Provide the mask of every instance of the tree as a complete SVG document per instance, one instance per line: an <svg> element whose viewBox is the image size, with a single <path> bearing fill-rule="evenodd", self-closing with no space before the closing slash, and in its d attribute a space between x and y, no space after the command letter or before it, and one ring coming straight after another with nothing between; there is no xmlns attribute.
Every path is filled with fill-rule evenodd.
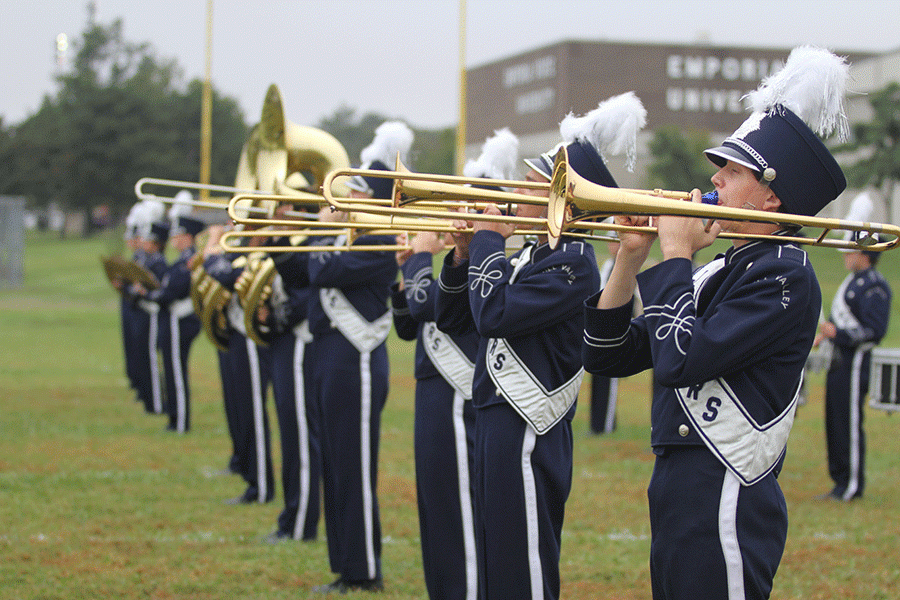
<svg viewBox="0 0 900 600"><path fill-rule="evenodd" d="M894 184L900 177L900 83L892 82L884 88L869 94L868 99L874 115L870 121L856 123L852 128L852 141L835 149L838 152L845 151L862 157L853 164L848 166L844 170L850 186L859 188L871 185L878 187L888 202L888 215L895 214L892 206Z"/></svg>
<svg viewBox="0 0 900 600"><path fill-rule="evenodd" d="M88 211L97 204L108 204L119 217L135 203L134 184L143 176L192 181L198 180L202 81L193 80L181 91L177 86L182 76L176 62L156 58L149 44L135 44L124 40L121 19L106 26L89 22L79 42L71 70L58 76L59 91L55 97L46 97L38 111L17 126L4 130L0 123L0 192L28 195L37 206L54 201L67 208ZM241 148L248 131L236 100L221 97L213 90L211 182L228 185L233 183Z"/></svg>
<svg viewBox="0 0 900 600"><path fill-rule="evenodd" d="M703 192L711 188L709 180L715 170L712 165L703 155L703 151L711 146L708 133L696 131L683 132L674 126L666 126L656 130L649 146L652 162L648 168L648 183L650 188L656 188L680 191L688 191L698 187Z"/></svg>

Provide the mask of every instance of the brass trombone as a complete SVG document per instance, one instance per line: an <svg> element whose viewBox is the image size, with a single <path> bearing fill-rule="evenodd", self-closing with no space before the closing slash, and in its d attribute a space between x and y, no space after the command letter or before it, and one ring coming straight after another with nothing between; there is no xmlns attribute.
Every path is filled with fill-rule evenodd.
<svg viewBox="0 0 900 600"><path fill-rule="evenodd" d="M169 204L183 204L198 208L220 209L227 210L230 204L223 196L223 201L210 200L206 201L193 199L183 200L173 196L161 196L145 191L143 186L156 186L186 189L205 190L211 192L228 194L228 199L238 194L245 200L256 201L272 194L256 191L243 189L234 187L175 180L145 177L138 180L135 185L135 192L137 197L142 200L155 200ZM321 195L291 189L291 194L277 196L281 198L290 198L291 202L295 203L315 205L322 205L326 202ZM265 215L270 213L269 209L259 206L242 205L240 209L251 214ZM287 216L302 218L316 218L316 214L297 211L290 211Z"/></svg>
<svg viewBox="0 0 900 600"><path fill-rule="evenodd" d="M551 183L516 182L401 172L343 169L330 172L323 181L323 196L336 209L350 212L362 211L389 216L416 218L460 218L470 221L501 222L529 228L531 233L545 233L554 247L561 235L573 235L572 229L587 230L588 234L575 234L590 239L604 239L595 232L634 232L655 233L655 227L630 227L601 221L608 217L618 215L675 215L710 219L770 223L795 229L810 228L823 230L816 238L797 235L750 234L723 232L719 237L726 239L759 239L853 250L882 251L894 248L900 243L900 226L760 211L686 202L691 197L689 193L658 190L651 191L608 188L588 181L569 168L566 149L562 147L556 157ZM334 197L329 188L335 177L358 175L396 179L393 206L367 206ZM538 203L547 202L548 214L547 219L477 213L477 203ZM511 192L499 192L470 186L498 185L537 189L549 186L549 200ZM422 198L443 205L437 198L445 198L466 203L470 210L464 215L421 205L414 200ZM855 233L853 241L826 237L831 231L850 231ZM424 182L410 188L404 180ZM876 234L894 238L884 242Z"/></svg>
<svg viewBox="0 0 900 600"><path fill-rule="evenodd" d="M604 187L587 180L568 167L567 149L561 148L556 157L549 199L547 226L551 243L572 228L610 230L610 225L596 220L616 215L643 215L648 216L675 215L709 219L769 223L793 229L807 228L822 229L817 237L790 235L723 233L719 237L730 239L760 239L853 250L882 251L894 248L900 243L900 227L893 225L744 209L688 202L690 194L681 192L680 199L660 197L657 190L641 192ZM854 232L854 240L827 238L827 234L836 230ZM894 236L892 240L882 241L875 234Z"/></svg>
<svg viewBox="0 0 900 600"><path fill-rule="evenodd" d="M236 218L234 222L244 225L274 227L279 229L263 229L232 231L223 234L219 243L226 252L247 253L261 250L267 252L320 252L341 250L346 251L397 251L410 249L408 245L394 244L365 245L353 243L362 235L396 235L400 232L421 232L425 231L446 232L455 231L450 220L414 219L399 217L389 217L358 211L349 214L348 221L338 222L315 221L311 223L303 219L275 219L247 217ZM345 241L340 245L301 245L292 241L291 245L244 246L234 240L254 238L289 238L332 237L345 236ZM236 195L229 205L229 215L233 212L232 205L246 198ZM284 201L284 197L270 196L269 200Z"/></svg>

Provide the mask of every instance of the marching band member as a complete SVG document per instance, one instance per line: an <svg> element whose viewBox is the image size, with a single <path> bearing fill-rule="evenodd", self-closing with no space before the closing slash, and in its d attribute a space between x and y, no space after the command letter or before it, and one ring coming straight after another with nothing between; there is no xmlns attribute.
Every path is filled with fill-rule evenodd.
<svg viewBox="0 0 900 600"><path fill-rule="evenodd" d="M476 331L480 337L473 383L473 402L476 409L475 453L476 541L480 597L489 600L500 598L558 598L560 591L559 563L564 510L572 480L573 441L571 423L583 374L577 337L582 328L582 302L599 289L599 274L592 245L565 234L555 249L547 245L545 235L507 259L504 244L516 228L512 225L479 221L459 222L458 227L472 227L473 232L454 234L456 248L447 254L440 274L437 301L437 325L452 335ZM642 104L632 93L611 99L581 119L569 115L560 126L575 169L590 180L612 181L601 155L608 143L609 132L634 140L646 116ZM550 156L527 162L532 167L525 179L529 181L549 181ZM547 206L519 204L517 216L546 217ZM521 189L520 194L547 195L544 191ZM487 207L487 214L500 214L496 207Z"/></svg>
<svg viewBox="0 0 900 600"><path fill-rule="evenodd" d="M616 414L619 382L618 378L592 374L590 385L590 423L589 428L591 433L597 435L612 433L616 426ZM614 263L618 245L618 241L611 241L606 243L609 256L600 267L600 284L602 289L608 281Z"/></svg>
<svg viewBox="0 0 900 600"><path fill-rule="evenodd" d="M144 402L138 370L136 344L140 343L138 333L139 329L135 321L140 318L135 313L141 311L135 305L132 298L128 296L122 288L123 284L121 280L113 283L120 293L120 312L122 327L124 358L126 374L130 386L134 391L136 401ZM124 239L127 246L132 253L132 261L139 264L143 261L143 254L140 222L142 218L140 214L144 209L142 202L137 202L130 210L125 223Z"/></svg>
<svg viewBox="0 0 900 600"><path fill-rule="evenodd" d="M157 304L160 318L168 320L168 324L160 329L159 345L162 352L166 387L166 400L165 411L168 416L167 430L185 434L190 428L190 389L188 367L188 356L192 343L200 331L199 317L194 313L190 293L191 274L188 264L196 252L194 245L195 236L205 229L205 223L184 213L191 211L187 204L176 204L169 210L170 226L168 242L180 255L167 269L161 279L159 288L150 291L142 290L143 300Z"/></svg>
<svg viewBox="0 0 900 600"><path fill-rule="evenodd" d="M878 344L887 332L892 292L887 280L875 269L881 252L843 251L845 268L850 272L840 286L833 300L828 321L821 324L813 346L818 346L827 339L832 346L832 361L827 371L825 391L825 425L829 475L834 483L833 489L819 498L832 500L849 501L863 497L865 483L865 433L863 427L863 407L868 391L872 348ZM855 199L846 220L868 221L873 207L866 191ZM854 207L863 207L864 214L854 214Z"/></svg>
<svg viewBox="0 0 900 600"><path fill-rule="evenodd" d="M264 323L270 333L271 378L280 435L284 508L278 516L276 530L265 538L266 543L275 543L286 540L316 540L320 508L321 455L318 410L309 393L310 367L312 363L308 350L311 339L308 320L309 294L308 253L270 253L277 272L271 284L273 291L269 305L259 307L259 321ZM281 214L292 207L289 203L281 203L276 212L276 218L286 218ZM270 245L290 245L289 238L270 238Z"/></svg>
<svg viewBox="0 0 900 600"><path fill-rule="evenodd" d="M224 395L226 417L233 440L238 471L248 485L242 494L227 500L228 504L266 503L274 498L274 476L271 458L269 423L265 403L265 396L268 383L268 349L259 348L246 334L241 306L236 293L232 293L228 307L228 318L231 328L225 357L227 361L227 380L223 379L223 384L228 390ZM247 263L246 255L226 254L219 243L223 231L222 227L211 227L205 251L204 267L207 273L227 289L234 292L236 282L243 272Z"/></svg>
<svg viewBox="0 0 900 600"><path fill-rule="evenodd" d="M160 328L167 325L159 320L159 306L142 298L139 288L133 284L125 291L139 310L135 313L136 361L136 371L138 375L140 395L144 401L145 411L151 414L164 414L164 394L159 362L158 349ZM135 260L138 264L153 273L158 280L162 278L167 268L162 252L168 236L168 224L164 222L165 216L165 208L162 202L146 200L142 212L143 220L140 226L140 235L142 242L142 254Z"/></svg>
<svg viewBox="0 0 900 600"><path fill-rule="evenodd" d="M416 340L414 441L417 497L424 576L429 598L433 600L475 599L477 595L477 562L474 531L473 484L475 409L471 401L474 367L479 340L475 331L457 336L446 334L436 328L437 281L433 277L432 256L445 250L444 236L424 231L412 237L410 250L396 253L402 276L392 293L392 309L395 327L401 339ZM511 179L517 159L518 139L506 128L487 140L479 157L465 165L463 174L468 177Z"/></svg>
<svg viewBox="0 0 900 600"><path fill-rule="evenodd" d="M821 303L820 289L806 252L794 244L777 242L780 226L759 222L721 221L705 225L701 219L677 216L653 217L658 234L619 233L621 244L607 287L586 302L583 360L587 371L623 377L652 367L662 390L653 401L651 441L656 460L648 491L651 529L651 583L654 600L767 598L786 543L787 509L778 481L804 366L815 335ZM826 51L804 47L793 50L782 71L766 79L750 97L754 112L721 146L707 150L706 155L720 170L711 177L721 206L814 216L846 187L840 167L817 136L845 123L841 107L848 65ZM719 231L775 235L773 240L736 239L724 254L692 273L691 255L712 243ZM657 236L664 261L638 274ZM636 282L644 305L644 315L632 319L632 300ZM645 225L647 218L623 216L615 219L625 225ZM692 202L702 202L699 190L692 191Z"/></svg>
<svg viewBox="0 0 900 600"><path fill-rule="evenodd" d="M346 592L352 590L378 591L383 589L381 557L381 531L377 493L377 466L381 413L387 398L389 378L388 356L385 341L390 331L391 317L387 304L391 285L398 274L394 252L324 252L311 254L309 261L310 295L309 323L313 338L310 349L315 361L312 391L320 409L321 421L325 520L331 571L339 575L334 582L314 588L317 593ZM377 128L373 142L361 152L363 168L386 170L398 154L404 159L412 144L414 134L404 123L388 121ZM347 184L351 189L351 197L391 198L392 179L355 177ZM394 244L393 236L362 235L354 244ZM320 211L320 221L342 221L347 215L326 207ZM344 243L340 235L335 244Z"/></svg>

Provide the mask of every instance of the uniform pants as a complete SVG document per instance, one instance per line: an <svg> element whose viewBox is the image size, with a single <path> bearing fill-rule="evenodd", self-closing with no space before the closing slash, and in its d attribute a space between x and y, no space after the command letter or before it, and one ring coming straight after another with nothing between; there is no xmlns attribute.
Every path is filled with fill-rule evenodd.
<svg viewBox="0 0 900 600"><path fill-rule="evenodd" d="M865 396L868 392L871 352L834 346L839 359L835 361L826 376L825 415L826 439L829 473L834 483L834 494L842 496L846 500L862 496L865 484L865 458L866 442L863 428Z"/></svg>
<svg viewBox="0 0 900 600"><path fill-rule="evenodd" d="M134 310L133 328L135 372L137 378L138 394L144 404L145 411L152 414L162 414L164 409L163 398L162 376L160 371L157 350L159 331L158 313L150 313L140 308Z"/></svg>
<svg viewBox="0 0 900 600"><path fill-rule="evenodd" d="M560 598L559 564L565 503L571 490L573 449L571 422L564 419L540 437L507 403L477 408L475 442L476 512L476 546L479 560L478 571L481 598L485 600L547 600Z"/></svg>
<svg viewBox="0 0 900 600"><path fill-rule="evenodd" d="M475 407L440 376L417 380L415 398L414 441L417 497L424 576L429 600L475 600L477 593L477 560L475 546L473 499L473 484Z"/></svg>
<svg viewBox="0 0 900 600"><path fill-rule="evenodd" d="M240 473L248 484L245 499L260 502L270 501L274 495L274 479L270 445L270 432L265 404L266 389L268 385L269 350L258 348L254 342L235 330L230 337L228 352L236 438L236 448Z"/></svg>
<svg viewBox="0 0 900 600"><path fill-rule="evenodd" d="M188 366L189 349L200 330L199 318L192 314L181 318L166 311L160 313L160 318L168 319L168 327L161 329L159 345L162 353L166 388L166 412L168 416L168 428L179 433L187 432L190 428L190 392Z"/></svg>
<svg viewBox="0 0 900 600"><path fill-rule="evenodd" d="M134 312L138 310L128 298L123 296L120 301L120 313L122 329L123 350L125 373L131 388L138 392L138 378L136 373L134 327L133 321L135 318ZM143 399L138 396L139 401Z"/></svg>
<svg viewBox="0 0 900 600"><path fill-rule="evenodd" d="M651 532L650 570L653 600L760 600L769 598L773 579L784 550L788 526L786 503L775 475L771 473L753 486L742 486L737 478L704 446L670 446L663 450L656 449L657 455L648 491Z"/></svg>
<svg viewBox="0 0 900 600"><path fill-rule="evenodd" d="M597 434L610 433L615 430L615 423L618 388L618 378L613 378L592 374L591 381L590 426L592 432Z"/></svg>
<svg viewBox="0 0 900 600"><path fill-rule="evenodd" d="M381 531L377 491L377 467L381 414L387 398L389 373L387 350L384 342L370 352L359 353L345 337L335 330L316 336L310 347L315 363L314 388L322 419L323 486L325 521L331 570L347 581L381 579Z"/></svg>
<svg viewBox="0 0 900 600"><path fill-rule="evenodd" d="M222 385L223 404L229 436L232 444L232 450L228 466L229 471L236 474L240 473L240 467L237 449L236 410L234 403L231 384L230 363L228 352L217 348L217 356L218 360L220 377Z"/></svg>
<svg viewBox="0 0 900 600"><path fill-rule="evenodd" d="M291 332L276 337L271 344L271 375L280 436L282 461L282 483L285 507L278 517L278 531L296 539L312 540L316 538L320 507L321 456L318 427L318 413L314 402L307 400L307 372L309 361L306 352L307 344Z"/></svg>

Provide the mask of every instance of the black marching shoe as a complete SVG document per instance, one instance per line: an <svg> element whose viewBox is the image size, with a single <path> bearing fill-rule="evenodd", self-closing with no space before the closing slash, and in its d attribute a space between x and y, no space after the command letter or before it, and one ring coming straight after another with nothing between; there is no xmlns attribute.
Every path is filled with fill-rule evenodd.
<svg viewBox="0 0 900 600"><path fill-rule="evenodd" d="M383 592L384 588L382 579L362 580L356 581L346 580L341 577L329 584L318 586L312 588L312 593L327 594L346 594L352 591Z"/></svg>
<svg viewBox="0 0 900 600"><path fill-rule="evenodd" d="M252 504L259 503L258 493L247 490L241 495L225 500L225 504L230 505ZM270 495L265 499L265 503L272 501L274 495Z"/></svg>

